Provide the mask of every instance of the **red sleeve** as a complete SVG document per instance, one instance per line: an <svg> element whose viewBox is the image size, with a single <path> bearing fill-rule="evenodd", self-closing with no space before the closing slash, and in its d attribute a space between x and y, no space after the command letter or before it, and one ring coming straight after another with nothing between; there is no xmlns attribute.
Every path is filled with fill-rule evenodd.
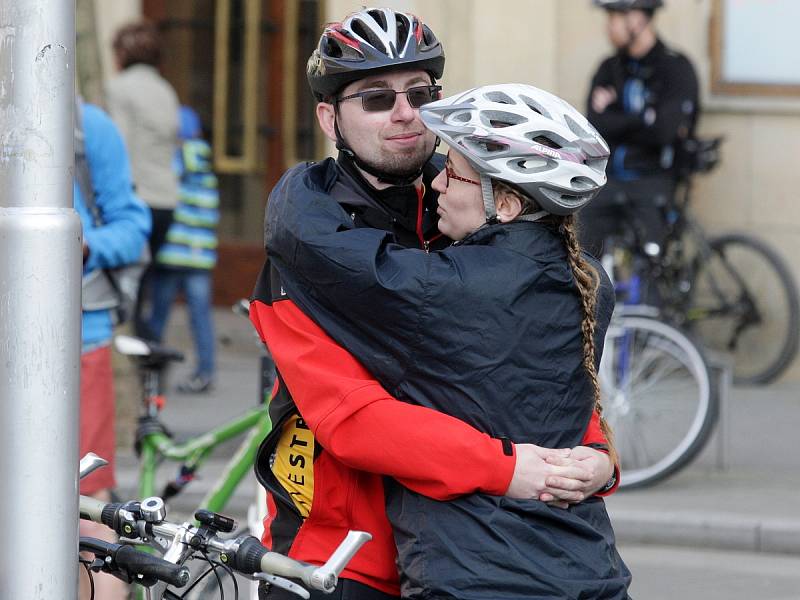
<svg viewBox="0 0 800 600"><path fill-rule="evenodd" d="M595 409L592 414L589 424L582 440L581 445L601 444L607 448L608 442L600 427L599 415Z"/></svg>
<svg viewBox="0 0 800 600"><path fill-rule="evenodd" d="M601 451L607 452L608 442L600 426L600 417L596 410L592 414L589 425L582 441L582 445L602 444L606 448L596 448ZM614 471L615 483L611 488L603 492L597 493L598 496L608 496L612 494L618 489L621 477L621 473L619 465L614 465Z"/></svg>
<svg viewBox="0 0 800 600"><path fill-rule="evenodd" d="M515 455L504 455L502 442L480 432L460 420L434 410L398 401L387 392L352 355L340 346L289 300L281 300L269 306L258 301L251 304L251 319L265 342L301 414L325 449L342 462L356 469L392 476L408 488L435 499L444 500L477 491L495 495L503 495L510 484L515 465Z"/></svg>

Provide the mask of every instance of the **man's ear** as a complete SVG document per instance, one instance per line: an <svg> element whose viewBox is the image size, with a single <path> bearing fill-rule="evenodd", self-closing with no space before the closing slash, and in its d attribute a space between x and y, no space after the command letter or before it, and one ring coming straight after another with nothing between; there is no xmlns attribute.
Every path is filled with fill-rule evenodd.
<svg viewBox="0 0 800 600"><path fill-rule="evenodd" d="M495 201L497 216L499 221L505 223L513 220L522 212L522 202L518 196L505 190L501 190L495 197Z"/></svg>
<svg viewBox="0 0 800 600"><path fill-rule="evenodd" d="M319 102L316 107L316 114L320 128L323 132L331 141L336 142L335 125L336 113L334 105L326 102Z"/></svg>

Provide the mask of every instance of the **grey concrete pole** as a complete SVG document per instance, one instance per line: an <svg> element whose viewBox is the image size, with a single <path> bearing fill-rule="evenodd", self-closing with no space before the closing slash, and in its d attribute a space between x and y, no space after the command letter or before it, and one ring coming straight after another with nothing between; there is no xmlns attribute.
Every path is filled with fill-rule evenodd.
<svg viewBox="0 0 800 600"><path fill-rule="evenodd" d="M77 524L78 414L80 330L81 224L72 206L75 3L63 0L0 0L0 599L75 599L77 595Z"/></svg>

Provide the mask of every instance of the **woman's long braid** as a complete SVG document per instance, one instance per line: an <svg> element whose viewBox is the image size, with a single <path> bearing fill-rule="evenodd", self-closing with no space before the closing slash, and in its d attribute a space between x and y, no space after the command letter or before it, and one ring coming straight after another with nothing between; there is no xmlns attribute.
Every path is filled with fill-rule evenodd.
<svg viewBox="0 0 800 600"><path fill-rule="evenodd" d="M610 458L614 464L618 464L618 457L613 441L613 435L611 429L602 415L601 397L595 358L595 337L597 292L600 280L598 273L592 265L583 257L577 235L574 215L570 215L563 218L560 228L566 245L569 263L582 301L583 309L582 330L584 357L583 364L592 384L594 391L595 408L600 418L600 426L608 442Z"/></svg>

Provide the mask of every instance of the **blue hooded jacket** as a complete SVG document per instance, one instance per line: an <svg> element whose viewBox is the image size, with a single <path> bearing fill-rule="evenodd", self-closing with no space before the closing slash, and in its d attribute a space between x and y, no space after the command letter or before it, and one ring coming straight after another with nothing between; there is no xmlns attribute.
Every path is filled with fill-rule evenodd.
<svg viewBox="0 0 800 600"><path fill-rule="evenodd" d="M97 228L76 181L74 185L74 206L82 222L84 242L88 245L90 252L83 269L84 275L98 268L112 268L135 262L140 257L151 229L151 216L149 208L135 194L131 177L128 155L121 135L110 117L99 108L89 104L83 104L81 112L86 155L91 181L95 194L95 201L104 222ZM109 342L114 332L110 310L82 311L82 341L84 350Z"/></svg>

